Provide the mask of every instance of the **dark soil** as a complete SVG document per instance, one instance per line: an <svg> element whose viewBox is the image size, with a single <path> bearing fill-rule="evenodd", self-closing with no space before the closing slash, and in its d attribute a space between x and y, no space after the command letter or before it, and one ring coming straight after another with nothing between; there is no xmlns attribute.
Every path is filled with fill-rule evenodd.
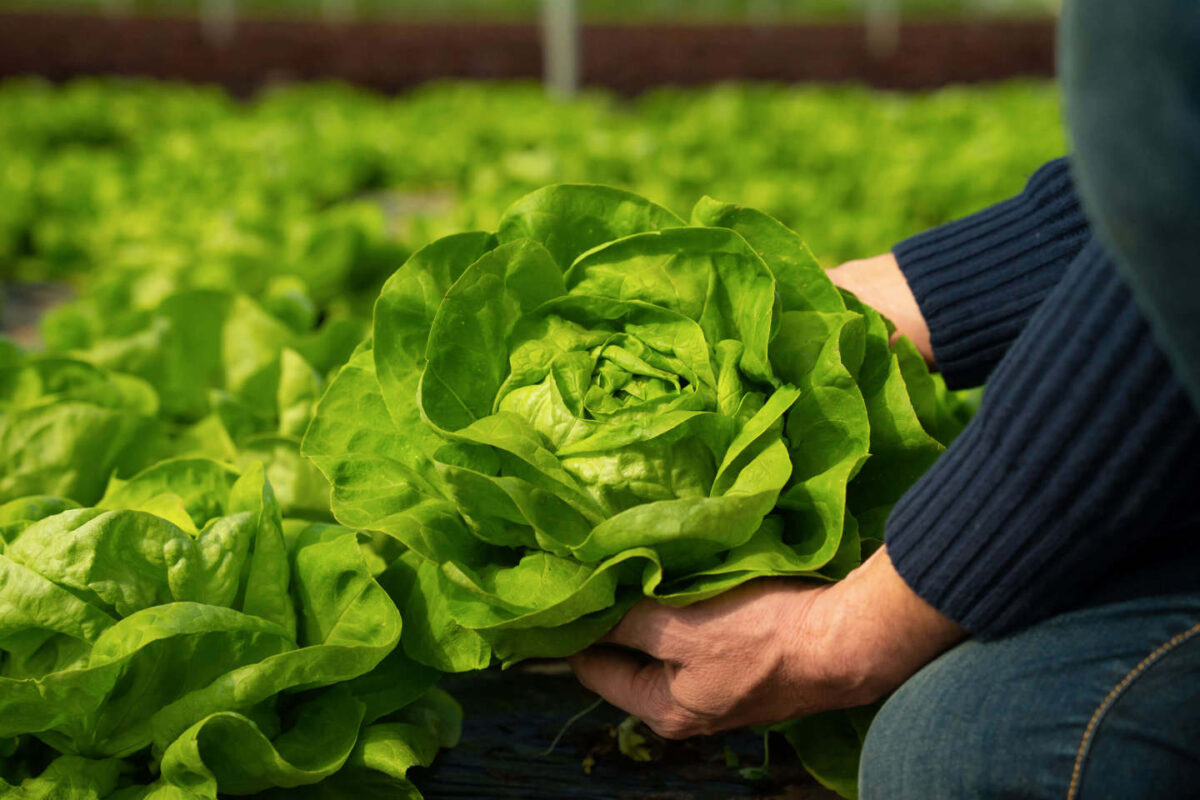
<svg viewBox="0 0 1200 800"><path fill-rule="evenodd" d="M561 662L548 662L502 672L494 670L446 678L441 685L462 703L466 715L461 745L441 753L432 768L411 773L427 800L467 799L484 800L723 800L727 798L755 798L777 800L839 800L837 795L819 786L802 768L789 745L780 737L772 739L770 772L764 780L746 781L727 761L727 752L743 767L759 766L763 755L763 737L746 730L678 742L663 741L643 727L637 730L644 735L651 761L640 764L619 752L614 731L627 715L611 706L601 705L572 724L552 753L544 752L570 718L593 704L596 697L583 689Z"/></svg>

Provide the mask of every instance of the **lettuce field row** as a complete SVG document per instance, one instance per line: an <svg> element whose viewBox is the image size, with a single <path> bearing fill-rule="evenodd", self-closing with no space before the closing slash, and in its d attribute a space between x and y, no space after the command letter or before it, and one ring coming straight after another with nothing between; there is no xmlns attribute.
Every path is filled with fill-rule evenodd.
<svg viewBox="0 0 1200 800"><path fill-rule="evenodd" d="M215 90L146 83L80 82L59 90L37 82L9 82L0 89L0 267L6 277L62 276L101 265L110 273L151 268L175 281L222 283L233 273L253 292L272 274L294 274L324 290L347 281L377 287L393 254L382 242L394 242L407 251L449 230L494 226L500 210L529 191L551 182L595 182L633 190L671 208L688 207L700 194L736 198L800 230L825 263L883 250L899 238L1015 192L1035 166L1063 151L1056 92L1046 84L1021 84L920 95L892 95L851 88L722 87L706 91L662 90L628 103L599 93L565 104L550 103L536 86L444 84L390 100L337 86L284 89L242 106ZM191 277L179 277L183 261Z"/></svg>

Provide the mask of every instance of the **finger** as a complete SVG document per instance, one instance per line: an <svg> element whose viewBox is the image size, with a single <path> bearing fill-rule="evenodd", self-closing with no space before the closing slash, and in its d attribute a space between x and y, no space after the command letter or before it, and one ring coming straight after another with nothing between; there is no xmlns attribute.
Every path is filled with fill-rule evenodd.
<svg viewBox="0 0 1200 800"><path fill-rule="evenodd" d="M604 636L601 641L639 650L661 661L674 660L680 655L681 643L677 640L678 626L674 625L678 610L650 599L646 599L634 606L613 629Z"/></svg>
<svg viewBox="0 0 1200 800"><path fill-rule="evenodd" d="M647 661L634 654L603 646L596 646L570 657L569 663L576 676L585 687L599 695L613 705L648 722L671 716L680 710L671 695L665 665L658 661Z"/></svg>

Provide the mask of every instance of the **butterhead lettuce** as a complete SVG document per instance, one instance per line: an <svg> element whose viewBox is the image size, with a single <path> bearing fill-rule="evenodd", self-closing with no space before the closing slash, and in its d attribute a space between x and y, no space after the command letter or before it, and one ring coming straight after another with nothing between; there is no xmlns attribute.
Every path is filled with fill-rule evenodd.
<svg viewBox="0 0 1200 800"><path fill-rule="evenodd" d="M882 520L899 495L936 457L956 424L917 353L905 339L889 345L893 328L875 312L834 287L796 234L762 213L704 199L689 222L636 195L599 186L554 186L527 196L506 213L497 232L450 235L417 252L385 285L376 305L372 333L328 387L302 447L331 482L333 513L343 525L385 533L407 548L389 567L386 583L411 624L403 650L417 661L449 671L572 653L598 639L639 597L650 596L675 605L695 602L762 575L796 575L828 580L844 575L881 534Z"/></svg>

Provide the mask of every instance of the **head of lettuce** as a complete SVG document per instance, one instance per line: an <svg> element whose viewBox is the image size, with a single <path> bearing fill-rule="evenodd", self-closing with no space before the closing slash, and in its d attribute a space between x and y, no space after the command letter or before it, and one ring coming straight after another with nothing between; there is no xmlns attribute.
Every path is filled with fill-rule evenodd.
<svg viewBox="0 0 1200 800"><path fill-rule="evenodd" d="M373 331L330 386L304 439L304 451L333 483L333 513L347 527L377 531L400 543L382 580L407 619L403 646L409 657L449 672L573 652L591 644L643 595L679 604L700 600L757 577L784 574L836 579L858 564L899 494L933 461L957 426L941 391L908 341L888 345L892 327L875 312L835 289L797 235L764 214L704 199L689 223L641 197L599 186L553 186L521 199L502 219L497 233L466 233L442 238L415 254L386 284L375 307Z"/></svg>

